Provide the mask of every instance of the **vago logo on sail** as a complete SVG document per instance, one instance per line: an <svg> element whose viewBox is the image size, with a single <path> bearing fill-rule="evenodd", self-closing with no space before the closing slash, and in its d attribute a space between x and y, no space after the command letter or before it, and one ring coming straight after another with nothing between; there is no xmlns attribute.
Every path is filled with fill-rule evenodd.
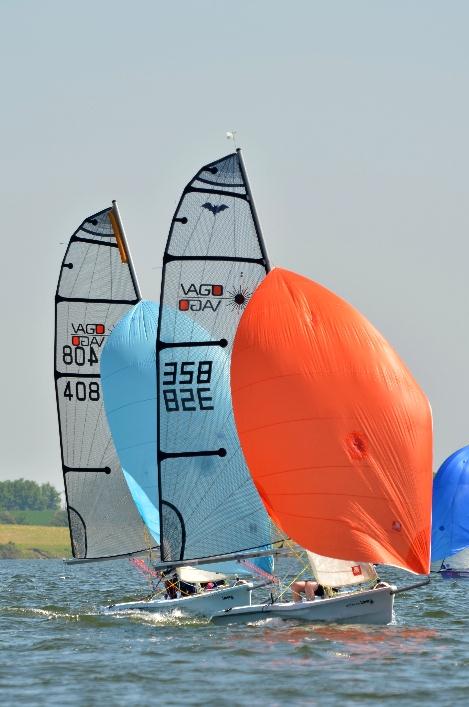
<svg viewBox="0 0 469 707"><path fill-rule="evenodd" d="M247 304L252 294L250 290L241 285L235 286L225 292L224 286L220 284L203 284L197 285L192 283L188 286L181 284L182 293L184 297L179 299L179 310L199 312L208 311L217 312L221 301L225 300L226 306L230 307L232 311L236 311L241 312Z"/></svg>
<svg viewBox="0 0 469 707"><path fill-rule="evenodd" d="M75 346L83 346L94 345L101 347L104 340L105 328L105 324L81 324L77 325L71 324L74 334L72 337L72 344ZM99 334L101 338L97 338Z"/></svg>
<svg viewBox="0 0 469 707"><path fill-rule="evenodd" d="M210 310L216 312L220 304L221 299L223 296L223 285L217 284L202 284L198 286L192 283L187 288L181 283L181 288L185 297L179 300L179 311L201 311Z"/></svg>

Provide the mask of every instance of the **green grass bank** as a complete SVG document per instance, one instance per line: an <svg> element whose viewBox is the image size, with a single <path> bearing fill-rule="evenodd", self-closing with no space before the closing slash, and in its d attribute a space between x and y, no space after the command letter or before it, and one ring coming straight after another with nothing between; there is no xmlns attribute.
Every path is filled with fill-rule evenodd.
<svg viewBox="0 0 469 707"><path fill-rule="evenodd" d="M55 527L47 525L25 525L6 523L8 524L0 524L0 559L42 559L71 557L71 551L68 527Z"/></svg>

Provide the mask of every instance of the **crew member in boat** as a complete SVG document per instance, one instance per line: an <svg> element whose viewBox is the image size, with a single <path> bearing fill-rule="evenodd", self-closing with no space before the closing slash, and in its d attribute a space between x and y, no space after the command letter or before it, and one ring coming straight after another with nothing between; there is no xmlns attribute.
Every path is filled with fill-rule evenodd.
<svg viewBox="0 0 469 707"><path fill-rule="evenodd" d="M203 591L212 591L212 590L220 588L226 585L226 581L224 579L212 581L200 584Z"/></svg>
<svg viewBox="0 0 469 707"><path fill-rule="evenodd" d="M179 582L179 588L181 597L189 596L197 593L197 584L195 583L184 581L180 579Z"/></svg>
<svg viewBox="0 0 469 707"><path fill-rule="evenodd" d="M164 581L165 591L166 589L165 598L168 599L177 599L178 597L179 582L178 577L176 573L171 571L173 574L167 573L163 573L163 576L166 577Z"/></svg>
<svg viewBox="0 0 469 707"><path fill-rule="evenodd" d="M293 582L291 586L292 596L294 602L302 602L302 595L304 595L307 601L312 601L317 597L324 597L326 593L323 585L314 580L306 580L297 580ZM331 588L334 593L336 588Z"/></svg>

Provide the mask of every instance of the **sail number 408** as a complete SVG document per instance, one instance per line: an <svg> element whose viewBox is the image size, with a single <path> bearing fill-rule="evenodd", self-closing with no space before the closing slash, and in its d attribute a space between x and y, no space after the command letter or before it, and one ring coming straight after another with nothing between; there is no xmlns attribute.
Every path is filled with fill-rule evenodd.
<svg viewBox="0 0 469 707"><path fill-rule="evenodd" d="M165 407L167 412L190 411L208 411L214 409L210 386L213 361L185 361L183 362L165 362L163 369L162 382Z"/></svg>
<svg viewBox="0 0 469 707"><path fill-rule="evenodd" d="M100 387L98 382L94 381L89 382L79 381L74 382L68 381L64 389L64 397L71 401L72 399L76 398L76 400L81 402L88 400L95 402L100 400Z"/></svg>

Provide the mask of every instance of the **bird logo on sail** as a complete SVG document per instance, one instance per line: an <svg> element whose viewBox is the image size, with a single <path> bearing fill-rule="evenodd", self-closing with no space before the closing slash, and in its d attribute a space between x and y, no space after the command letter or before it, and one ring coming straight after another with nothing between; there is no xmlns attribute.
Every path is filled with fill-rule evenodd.
<svg viewBox="0 0 469 707"><path fill-rule="evenodd" d="M215 217L219 212L229 208L226 204L214 205L209 202L204 202L206 203L202 204L201 208L205 208L212 212Z"/></svg>

